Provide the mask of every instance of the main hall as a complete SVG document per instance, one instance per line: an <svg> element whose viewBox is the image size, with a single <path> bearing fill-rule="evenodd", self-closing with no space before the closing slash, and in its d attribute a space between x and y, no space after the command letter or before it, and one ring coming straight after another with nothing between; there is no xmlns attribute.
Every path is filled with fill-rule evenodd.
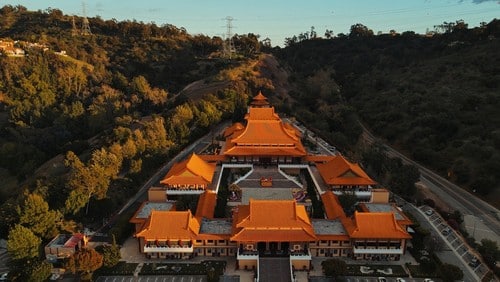
<svg viewBox="0 0 500 282"><path fill-rule="evenodd" d="M412 223L400 209L389 201L390 192L382 187L367 174L360 165L352 162L337 152L318 155L304 145L303 140L308 137L297 126L281 118L260 91L250 102L244 122L237 122L226 128L217 141L218 154L192 154L172 167L157 186L150 188L147 201L143 203L130 220L135 226L135 235L140 252L150 259L189 259L199 256L234 256L240 269L258 269L260 260L267 257L283 257L289 259L291 268L310 270L312 257L342 257L366 260L399 260L406 251L407 243L411 237L407 229ZM181 210L177 202L184 197L191 197L197 200L196 210ZM355 207L343 206L338 198L348 194L358 200Z"/></svg>

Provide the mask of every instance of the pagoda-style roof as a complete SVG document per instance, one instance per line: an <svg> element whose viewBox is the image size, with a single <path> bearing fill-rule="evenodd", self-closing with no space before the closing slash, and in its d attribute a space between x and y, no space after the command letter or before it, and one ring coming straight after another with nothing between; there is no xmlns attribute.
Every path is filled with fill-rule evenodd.
<svg viewBox="0 0 500 282"><path fill-rule="evenodd" d="M236 132L240 132L245 129L245 126L242 124L238 122L235 123L226 129L225 129L224 133L224 137L226 138L232 135Z"/></svg>
<svg viewBox="0 0 500 282"><path fill-rule="evenodd" d="M253 98L251 104L252 107L269 107L269 103L267 97L265 97L259 90L259 93L255 96Z"/></svg>
<svg viewBox="0 0 500 282"><path fill-rule="evenodd" d="M355 239L410 239L411 237L397 222L394 213L390 212L358 212L356 211L352 219L347 219L343 221L345 227L349 234L350 238Z"/></svg>
<svg viewBox="0 0 500 282"><path fill-rule="evenodd" d="M200 218L205 218L212 219L214 216L215 208L217 199L217 195L214 191L206 190L205 192L201 194L198 200L195 217Z"/></svg>
<svg viewBox="0 0 500 282"><path fill-rule="evenodd" d="M377 183L369 177L358 164L351 163L342 156L338 155L330 161L323 163L318 163L317 168L326 184L331 185L373 185Z"/></svg>
<svg viewBox="0 0 500 282"><path fill-rule="evenodd" d="M201 158L197 155L193 153L189 158L179 163L174 164L167 174L160 182L161 184L168 185L205 185L211 184L215 169L215 164L206 162Z"/></svg>
<svg viewBox="0 0 500 282"><path fill-rule="evenodd" d="M199 222L195 218L190 211L161 211L153 210L151 213L149 218L144 225L143 229L134 235L137 237L142 237L146 240L158 240L162 241L173 240L195 240L199 232L200 226Z"/></svg>
<svg viewBox="0 0 500 282"><path fill-rule="evenodd" d="M250 155L267 156L284 156L301 157L307 154L301 142L301 135L299 131L292 127L285 125L274 111L274 107L266 108L258 108L250 107L248 114L246 116L247 124L245 128L240 130L237 124L234 128L230 127L226 132L226 147L224 153L227 156L246 156Z"/></svg>
<svg viewBox="0 0 500 282"><path fill-rule="evenodd" d="M249 205L240 205L234 219L234 229L231 241L257 241L261 242L284 241L296 242L303 241L312 241L316 240L313 228L304 206L298 204L293 200L250 200Z"/></svg>
<svg viewBox="0 0 500 282"><path fill-rule="evenodd" d="M342 206L337 196L333 192L329 190L322 194L321 193L321 198L325 211L326 215L328 219L332 219L345 218L346 216Z"/></svg>

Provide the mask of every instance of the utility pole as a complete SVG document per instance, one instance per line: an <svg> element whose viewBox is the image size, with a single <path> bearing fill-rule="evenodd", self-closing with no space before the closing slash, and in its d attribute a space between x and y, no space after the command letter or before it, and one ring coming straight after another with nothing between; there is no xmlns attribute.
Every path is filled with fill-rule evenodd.
<svg viewBox="0 0 500 282"><path fill-rule="evenodd" d="M74 36L78 35L78 32L79 34L77 27L76 28L75 18L73 14L72 19L72 36Z"/></svg>
<svg viewBox="0 0 500 282"><path fill-rule="evenodd" d="M228 16L225 18L226 22L226 40L224 46L224 54L227 58L231 59L232 55L235 51L234 45L232 39L232 29L233 27L232 22L234 19L230 16Z"/></svg>
<svg viewBox="0 0 500 282"><path fill-rule="evenodd" d="M89 22L86 15L85 3L83 1L82 3L83 15L83 19L81 31L81 35L87 36L86 35L92 35Z"/></svg>

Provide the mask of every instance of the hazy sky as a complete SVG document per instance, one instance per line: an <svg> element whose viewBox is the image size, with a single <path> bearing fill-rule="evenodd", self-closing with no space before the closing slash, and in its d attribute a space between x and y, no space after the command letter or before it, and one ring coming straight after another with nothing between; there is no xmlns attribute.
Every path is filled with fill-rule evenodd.
<svg viewBox="0 0 500 282"><path fill-rule="evenodd" d="M152 0L144 1L122 0L85 0L86 13L89 18L98 15L103 19L134 20L146 22L155 22L158 26L167 23L186 28L189 34L204 34L210 36L223 36L226 32L226 16L234 17L232 32L239 34L255 33L260 35L261 40L267 37L271 39L273 45L283 45L284 39L310 30L313 25L319 37L323 36L326 29L333 30L334 34L348 33L351 25L361 23L367 26L375 32L387 32L391 29L401 32L410 30L419 33L424 33L428 27L431 31L434 25L462 19L471 27L478 26L481 21L489 22L495 18L500 18L500 0L307 0L255 0L251 1L231 0ZM44 10L49 7L60 9L66 14L83 15L82 1L70 0L0 0L0 5L22 5L31 10Z"/></svg>

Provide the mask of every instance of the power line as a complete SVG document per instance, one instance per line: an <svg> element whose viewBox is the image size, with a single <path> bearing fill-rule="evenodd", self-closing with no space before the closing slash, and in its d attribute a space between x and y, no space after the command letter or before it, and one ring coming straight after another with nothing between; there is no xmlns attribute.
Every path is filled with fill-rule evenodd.
<svg viewBox="0 0 500 282"><path fill-rule="evenodd" d="M89 21L86 15L86 10L84 1L83 3L82 1L83 19L82 24L81 35L89 35L93 34L91 32Z"/></svg>
<svg viewBox="0 0 500 282"><path fill-rule="evenodd" d="M225 57L231 59L233 53L235 53L235 49L232 38L233 37L232 30L233 27L232 22L235 19L230 16L225 17L226 23L226 38L224 46L224 53Z"/></svg>

